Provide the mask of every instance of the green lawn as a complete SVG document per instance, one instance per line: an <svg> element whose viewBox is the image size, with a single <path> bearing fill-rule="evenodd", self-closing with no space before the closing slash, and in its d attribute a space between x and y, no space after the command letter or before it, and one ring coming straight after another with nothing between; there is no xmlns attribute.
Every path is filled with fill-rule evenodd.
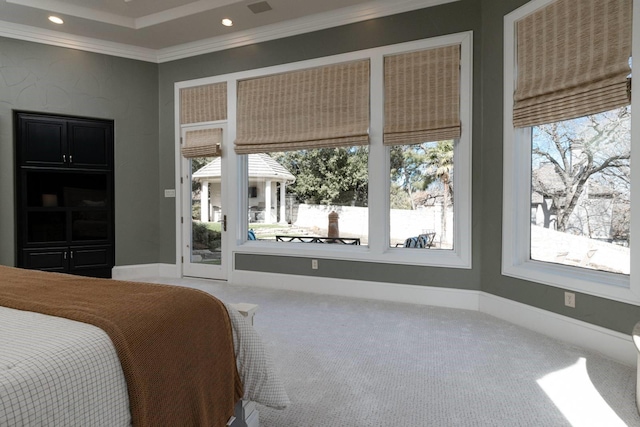
<svg viewBox="0 0 640 427"><path fill-rule="evenodd" d="M248 227L255 230L262 229L270 229L281 228L284 227L280 224L272 224L254 223L250 223ZM220 232L221 230L221 222L208 222L203 224L210 230Z"/></svg>

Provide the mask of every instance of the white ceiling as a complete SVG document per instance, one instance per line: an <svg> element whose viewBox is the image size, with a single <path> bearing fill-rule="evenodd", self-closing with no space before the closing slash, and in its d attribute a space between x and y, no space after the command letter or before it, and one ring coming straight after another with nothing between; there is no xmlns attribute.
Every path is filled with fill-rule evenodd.
<svg viewBox="0 0 640 427"><path fill-rule="evenodd" d="M260 13L254 13L249 7L264 0L0 0L0 36L15 38L156 62L161 62L287 36L431 6L457 0L266 0L271 9ZM52 24L47 18L54 14L65 20L63 25ZM231 27L221 25L222 18L231 18L235 24Z"/></svg>

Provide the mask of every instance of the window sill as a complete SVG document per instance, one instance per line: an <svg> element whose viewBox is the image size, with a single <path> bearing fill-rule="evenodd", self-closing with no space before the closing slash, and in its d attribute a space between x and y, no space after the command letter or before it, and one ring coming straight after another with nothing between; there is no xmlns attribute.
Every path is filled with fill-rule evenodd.
<svg viewBox="0 0 640 427"><path fill-rule="evenodd" d="M503 275L586 294L640 306L640 295L632 290L629 276L575 267L546 263L537 261L526 261L519 264L511 265L503 265L502 271Z"/></svg>

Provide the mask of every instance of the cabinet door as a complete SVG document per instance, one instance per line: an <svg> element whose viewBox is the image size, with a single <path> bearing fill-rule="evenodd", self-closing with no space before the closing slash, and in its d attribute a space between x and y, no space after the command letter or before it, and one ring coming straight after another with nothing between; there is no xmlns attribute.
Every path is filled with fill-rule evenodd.
<svg viewBox="0 0 640 427"><path fill-rule="evenodd" d="M108 271L110 276L111 268L113 264L112 259L113 250L111 245L102 245L98 246L74 246L70 247L70 272L76 274L82 274L83 271L92 272L98 270Z"/></svg>
<svg viewBox="0 0 640 427"><path fill-rule="evenodd" d="M18 130L17 141L19 148L18 153L20 157L18 160L20 164L31 166L64 166L68 159L67 154L68 150L67 139L67 128L65 120L49 117L37 117L29 115L18 115Z"/></svg>
<svg viewBox="0 0 640 427"><path fill-rule="evenodd" d="M84 168L102 168L106 169L110 168L113 157L113 128L111 123L107 122L76 120L71 120L68 125L69 143L69 164L71 167Z"/></svg>
<svg viewBox="0 0 640 427"><path fill-rule="evenodd" d="M29 249L23 251L23 264L25 268L54 272L65 272L68 270L69 260L68 248L64 247L60 247L56 248L51 248Z"/></svg>

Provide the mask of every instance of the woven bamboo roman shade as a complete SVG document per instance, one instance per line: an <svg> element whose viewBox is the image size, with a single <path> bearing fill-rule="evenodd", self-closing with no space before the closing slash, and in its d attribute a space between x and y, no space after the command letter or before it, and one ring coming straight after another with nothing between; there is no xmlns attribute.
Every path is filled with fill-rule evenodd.
<svg viewBox="0 0 640 427"><path fill-rule="evenodd" d="M221 155L222 133L222 128L213 128L211 129L203 129L188 131L186 131L181 152L182 156L186 158L203 157L217 157Z"/></svg>
<svg viewBox="0 0 640 427"><path fill-rule="evenodd" d="M410 144L459 138L461 133L460 116L460 45L449 46L389 56L385 58L384 69L384 92L385 96L384 107L385 122L384 127L384 145Z"/></svg>
<svg viewBox="0 0 640 427"><path fill-rule="evenodd" d="M236 153L241 154L361 145L368 144L370 67L368 59L352 62L332 65L240 81L238 85Z"/></svg>
<svg viewBox="0 0 640 427"><path fill-rule="evenodd" d="M629 104L627 77L630 73L629 58L631 54L632 0L558 0L517 22L517 73L513 120L515 128L560 121L614 109Z"/></svg>
<svg viewBox="0 0 640 427"><path fill-rule="evenodd" d="M180 89L180 103L181 107L180 112L180 124L186 124L199 123L212 121L227 120L227 86L226 82Z"/></svg>

